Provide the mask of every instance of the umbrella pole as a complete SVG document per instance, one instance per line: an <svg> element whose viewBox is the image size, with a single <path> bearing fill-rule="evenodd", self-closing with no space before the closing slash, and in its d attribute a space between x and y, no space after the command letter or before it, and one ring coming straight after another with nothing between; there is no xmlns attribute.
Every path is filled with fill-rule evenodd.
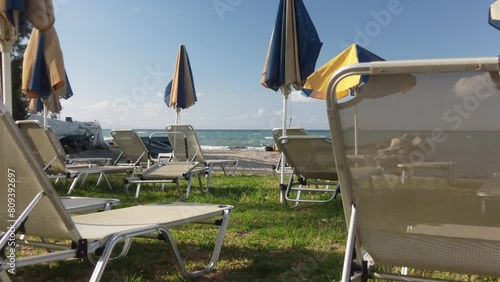
<svg viewBox="0 0 500 282"><path fill-rule="evenodd" d="M13 114L12 100L12 93L11 70L11 63L10 54L11 56L12 43L1 40L2 56L2 86L3 92L2 90L3 103L6 107L7 111Z"/></svg>
<svg viewBox="0 0 500 282"><path fill-rule="evenodd" d="M287 110L287 105L288 97L291 91L290 86L286 86L282 89L283 97L283 117L282 132L282 136L286 136L286 132L287 126L286 128ZM282 192L286 188L285 185L285 176L286 162L286 158L283 152L281 152L281 167L280 188L280 203L284 203L284 195Z"/></svg>
<svg viewBox="0 0 500 282"><path fill-rule="evenodd" d="M358 124L357 117L358 113L357 109L357 105L355 105L354 112L354 140L355 152L355 156L359 155L358 154Z"/></svg>
<svg viewBox="0 0 500 282"><path fill-rule="evenodd" d="M176 114L175 120L175 124L177 125L179 121L180 110L177 106L176 104L175 108Z"/></svg>
<svg viewBox="0 0 500 282"><path fill-rule="evenodd" d="M47 106L46 106L44 102L43 109L43 125L45 129L47 128L48 124L47 116L48 112Z"/></svg>

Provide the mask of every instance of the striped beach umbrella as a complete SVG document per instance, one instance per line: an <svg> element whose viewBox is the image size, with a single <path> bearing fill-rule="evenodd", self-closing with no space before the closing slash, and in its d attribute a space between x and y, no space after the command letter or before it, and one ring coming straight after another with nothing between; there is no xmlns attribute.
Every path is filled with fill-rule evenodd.
<svg viewBox="0 0 500 282"><path fill-rule="evenodd" d="M390 84L379 82L379 76L359 75L352 75L345 78L337 85L336 91L337 99L349 98L350 96L354 96L366 90L370 94L370 98L375 98L399 92L405 93L416 85L416 78L408 74L395 74L393 75L384 75L384 81L391 80ZM353 44L346 49L317 70L309 76L303 88L302 93L307 96L318 99L326 100L326 93L329 82L334 73L342 67L352 64L376 61L384 61L384 59L362 47L356 44ZM354 122L354 131L355 155L357 155L357 111L355 107Z"/></svg>
<svg viewBox="0 0 500 282"><path fill-rule="evenodd" d="M314 71L316 62L322 46L319 36L313 23L302 0L280 0L274 28L272 33L260 84L277 92L280 88L283 95L283 135L286 135L287 101L292 87L298 90L302 89L307 77ZM281 175L281 187L284 185L285 172L282 168ZM282 153L282 162L286 163L285 157Z"/></svg>
<svg viewBox="0 0 500 282"><path fill-rule="evenodd" d="M22 81L22 91L27 97L31 99L30 106L30 110L34 112L39 110L42 102L44 106L44 120L46 117L46 110L58 113L61 109L59 98L70 98L73 94L69 85L64 66L64 60L57 33L54 27L55 18L51 0L26 0L26 17L34 27L24 55Z"/></svg>
<svg viewBox="0 0 500 282"><path fill-rule="evenodd" d="M499 29L500 31L500 1L497 1L490 5L489 12L489 24L497 29Z"/></svg>
<svg viewBox="0 0 500 282"><path fill-rule="evenodd" d="M356 44L353 44L347 48L313 73L308 77L303 89L302 93L310 97L318 99L326 100L326 92L329 81L332 75L341 67L351 64L376 61L385 61L382 58L362 47ZM337 99L347 97L352 90L353 87L359 87L368 81L369 76L365 75L353 75L355 76L350 76L342 80L337 87Z"/></svg>
<svg viewBox="0 0 500 282"><path fill-rule="evenodd" d="M197 100L193 77L189 58L185 45L180 45L177 55L173 78L167 86L165 92L164 100L168 107L173 107L176 112L175 124L178 124L180 115L180 110L189 108L195 104Z"/></svg>
<svg viewBox="0 0 500 282"><path fill-rule="evenodd" d="M25 0L0 0L0 27L1 31L0 36L0 50L2 54L2 99L8 111L12 113L12 89L11 66L11 51L13 44L17 39L18 35L18 26L20 14L24 12L25 8Z"/></svg>

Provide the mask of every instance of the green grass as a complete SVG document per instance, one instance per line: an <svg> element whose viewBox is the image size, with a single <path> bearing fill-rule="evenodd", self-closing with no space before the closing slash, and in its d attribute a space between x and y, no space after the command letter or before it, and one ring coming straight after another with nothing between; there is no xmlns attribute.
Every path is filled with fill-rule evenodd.
<svg viewBox="0 0 500 282"><path fill-rule="evenodd" d="M241 175L226 177L217 174L212 177L210 192L203 194L194 182L188 202L195 202L229 204L234 206L216 270L194 280L205 281L340 281L347 233L340 197L327 204L302 204L296 209L290 209L279 203L278 182L273 176L255 176ZM101 281L186 281L171 261L165 243L156 240L138 239L133 243L129 253L126 257L108 264ZM211 226L193 224L171 230L181 252L185 259L188 270L201 269L209 260L218 229ZM139 199L127 199L122 189L122 176L110 177L111 184L117 189L111 191L103 184L95 188L96 177L88 177L85 187L77 187L72 195L77 196L110 197L121 199L121 204L117 208L156 202L178 201L176 190L171 183L164 192L152 186L143 186ZM94 267L85 259L50 263L20 268L13 281L88 281ZM462 275L451 275L444 273L426 273L433 277L457 279L465 281L479 280L484 281L491 279ZM66 194L69 183L54 185L61 195ZM422 273L412 269L412 273ZM33 251L28 249L24 253Z"/></svg>

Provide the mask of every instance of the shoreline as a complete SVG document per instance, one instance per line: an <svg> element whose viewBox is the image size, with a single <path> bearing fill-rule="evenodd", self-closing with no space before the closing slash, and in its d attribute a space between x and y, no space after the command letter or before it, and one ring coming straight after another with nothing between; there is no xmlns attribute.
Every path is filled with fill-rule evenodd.
<svg viewBox="0 0 500 282"><path fill-rule="evenodd" d="M225 149L223 150L203 150L205 159L222 160L220 159L238 160L238 166L236 170L236 174L249 174L270 175L273 173L272 166L276 165L280 157L280 153L276 151L255 150L243 149ZM90 158L94 157L97 158L112 158L114 159L119 155L120 151L115 149L96 149L68 155L71 157ZM214 167L214 172L223 172L219 165ZM233 173L233 166L228 166L226 170L229 174Z"/></svg>

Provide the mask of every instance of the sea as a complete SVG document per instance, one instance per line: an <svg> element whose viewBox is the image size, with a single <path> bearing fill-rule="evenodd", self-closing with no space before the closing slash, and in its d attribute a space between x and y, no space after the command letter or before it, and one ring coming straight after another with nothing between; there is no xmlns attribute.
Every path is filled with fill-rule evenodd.
<svg viewBox="0 0 500 282"><path fill-rule="evenodd" d="M272 135L272 130L229 130L225 129L223 130L211 129L209 130L197 129L196 133L199 140L200 144L204 150L228 150L232 149L253 150L264 150L266 146L274 146L274 141ZM133 129L142 137L147 137L154 132L165 132L161 129ZM330 130L308 130L308 133L312 135L319 135L330 136ZM103 135L105 140L112 140L111 133L111 129L103 129Z"/></svg>
<svg viewBox="0 0 500 282"><path fill-rule="evenodd" d="M415 152L415 156L426 155L426 161L433 161L456 162L456 177L488 177L500 170L500 154L498 148L500 141L500 131L446 131L437 137L432 131L388 130L358 130L358 138L359 154L375 154L378 149L389 147L391 138L399 138L406 134L415 135L419 133L426 137L429 143ZM209 130L197 129L196 131L200 144L204 150L228 150L235 149L264 151L266 146L274 146L274 141L272 135L272 130L221 130L213 129ZM355 144L353 131L347 129L344 133L346 146L352 150ZM164 132L164 130L156 129L135 129L141 137L146 137L155 132ZM307 130L309 135L331 136L329 130ZM103 129L104 139L112 140L110 129Z"/></svg>

